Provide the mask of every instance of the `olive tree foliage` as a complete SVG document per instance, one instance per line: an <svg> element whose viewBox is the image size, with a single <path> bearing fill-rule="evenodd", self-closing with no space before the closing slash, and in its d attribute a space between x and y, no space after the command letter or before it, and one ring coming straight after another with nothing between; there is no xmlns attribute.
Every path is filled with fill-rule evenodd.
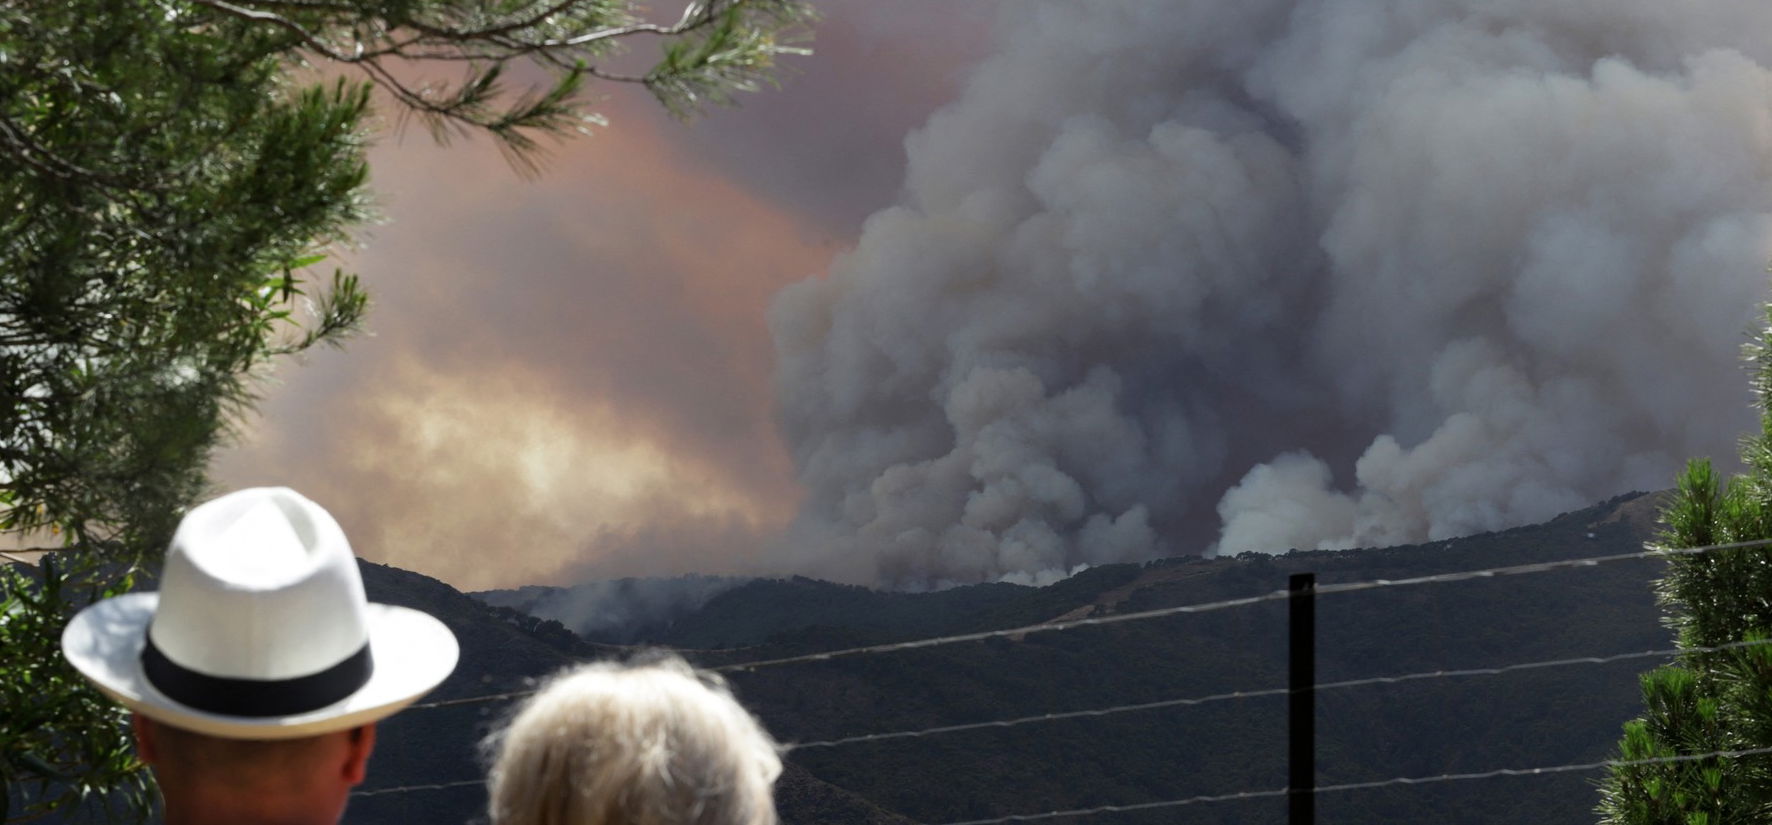
<svg viewBox="0 0 1772 825"><path fill-rule="evenodd" d="M342 340L358 327L369 302L354 273L317 268L369 215L365 125L373 106L422 120L439 136L488 134L531 171L538 137L582 130L599 121L580 95L598 81L642 86L678 115L767 81L778 57L795 52L809 14L799 0L703 0L663 23L644 20L627 0L12 0L0 4L0 555L0 808L9 822L66 814L86 803L88 812L129 819L147 811L150 779L130 754L121 712L78 679L57 652L60 629L80 605L129 589L156 561L184 509L204 493L208 455L253 401L256 376L281 357ZM512 89L505 82L520 65L533 86ZM658 51L637 71L610 62L647 58L639 46ZM39 557L38 566L4 562Z"/></svg>
<svg viewBox="0 0 1772 825"><path fill-rule="evenodd" d="M1653 760L1772 748L1772 546L1755 544L1772 538L1772 310L1769 306L1766 326L1745 349L1761 419L1761 431L1742 440L1744 472L1724 480L1707 459L1690 461L1662 512L1661 547L1676 549L1747 543L1746 547L1668 556L1667 576L1659 584L1660 600L1681 652L1674 663L1640 676L1645 713L1625 725L1618 760L1602 783L1601 819L1609 825L1706 825L1772 821L1772 753L1657 762Z"/></svg>

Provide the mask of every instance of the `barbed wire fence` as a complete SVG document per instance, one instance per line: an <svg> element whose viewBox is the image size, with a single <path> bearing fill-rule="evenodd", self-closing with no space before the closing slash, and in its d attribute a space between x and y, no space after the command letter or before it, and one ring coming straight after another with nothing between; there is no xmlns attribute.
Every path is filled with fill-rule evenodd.
<svg viewBox="0 0 1772 825"><path fill-rule="evenodd" d="M1494 666L1410 672L1283 687L1265 687L911 729L867 733L786 744L789 752L834 748L865 743L922 738L1217 703L1283 697L1425 681L1465 679L1644 660L1667 659L1682 654L1724 652L1772 645L1772 638L1705 647L1670 648L1525 661ZM1297 589L1284 589L1250 596L1121 613L1050 621L1000 629L947 635L717 665L706 668L717 672L738 673L859 656L878 655L1082 628L1210 613L1299 598ZM1772 547L1772 539L1684 548L1651 548L1640 551L1449 572L1404 578L1314 584L1311 596L1359 593L1385 589L1456 583L1565 570L1580 570L1634 560L1665 559L1737 550ZM1327 784L1309 788L1311 794L1328 794L1406 786L1422 786L1513 777L1558 775L1622 767L1772 755L1772 746L1632 760L1609 760L1528 767L1504 767L1478 771ZM990 825L1168 809L1212 803L1292 797L1300 791L1294 786L1079 808L1005 814L997 817L949 822L941 825ZM413 704L409 711L517 700L533 694L536 690L519 690ZM483 778L459 781L368 789L352 793L358 797L455 789L483 785Z"/></svg>

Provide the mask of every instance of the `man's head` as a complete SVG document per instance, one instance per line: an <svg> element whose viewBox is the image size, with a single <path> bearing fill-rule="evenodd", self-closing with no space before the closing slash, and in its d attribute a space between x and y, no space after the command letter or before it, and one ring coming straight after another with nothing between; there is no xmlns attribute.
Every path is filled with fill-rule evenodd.
<svg viewBox="0 0 1772 825"><path fill-rule="evenodd" d="M695 670L675 656L632 664L601 662L583 665L560 674L520 708L507 726L484 742L493 762L488 779L492 825L776 825L772 786L781 771L778 745L733 697L718 674Z"/></svg>
<svg viewBox="0 0 1772 825"><path fill-rule="evenodd" d="M312 822L311 810L326 809L335 820L349 787L359 781L373 741L372 723L397 711L437 685L453 668L458 652L454 636L440 621L416 610L367 602L354 556L337 523L318 505L285 488L244 490L197 506L182 520L167 555L159 593L132 593L95 603L78 614L63 633L63 654L100 689L137 713L137 740L163 787L169 820L190 822L210 818L220 800L236 796L266 804L281 799L306 802L306 809L278 817L238 815L235 821Z"/></svg>
<svg viewBox="0 0 1772 825"><path fill-rule="evenodd" d="M138 756L151 767L169 804L202 813L202 820L219 821L326 825L339 820L351 789L363 781L376 736L374 724L293 739L267 740L230 739L189 731L136 713L133 724ZM168 817L191 822L185 811L171 811Z"/></svg>

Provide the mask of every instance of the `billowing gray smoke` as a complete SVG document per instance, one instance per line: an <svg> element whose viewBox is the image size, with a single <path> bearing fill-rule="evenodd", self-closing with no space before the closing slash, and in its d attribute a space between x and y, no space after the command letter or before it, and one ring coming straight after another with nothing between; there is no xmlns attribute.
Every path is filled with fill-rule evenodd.
<svg viewBox="0 0 1772 825"><path fill-rule="evenodd" d="M789 287L773 307L782 416L809 498L787 544L800 562L826 575L916 587L1002 578L1038 582L1084 565L1190 552L1338 548L1447 537L1537 520L1627 489L1663 488L1686 455L1726 455L1752 419L1737 352L1764 296L1772 230L1772 5L1765 0L1019 0L1005 4L1000 42L957 99L910 139L904 201L871 217L857 247L827 275Z"/></svg>

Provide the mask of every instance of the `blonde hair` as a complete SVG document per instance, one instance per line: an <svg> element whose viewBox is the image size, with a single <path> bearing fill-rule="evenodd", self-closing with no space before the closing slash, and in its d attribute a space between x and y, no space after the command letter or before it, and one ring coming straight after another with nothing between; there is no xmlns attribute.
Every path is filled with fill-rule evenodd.
<svg viewBox="0 0 1772 825"><path fill-rule="evenodd" d="M630 663L599 662L574 667L554 677L516 712L508 724L482 743L489 757L489 813L493 825L776 825L772 786L781 771L780 748L759 723L734 699L719 675L696 670L674 655Z"/></svg>

